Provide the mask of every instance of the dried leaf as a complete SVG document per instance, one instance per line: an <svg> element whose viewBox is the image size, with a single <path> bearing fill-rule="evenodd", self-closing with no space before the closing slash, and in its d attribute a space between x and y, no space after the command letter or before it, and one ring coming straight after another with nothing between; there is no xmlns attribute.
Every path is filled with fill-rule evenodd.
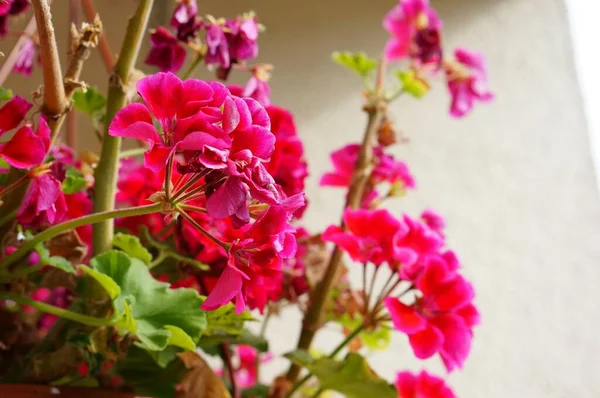
<svg viewBox="0 0 600 398"><path fill-rule="evenodd" d="M294 384L284 376L278 376L273 382L270 388L268 398L285 398L291 390Z"/></svg>
<svg viewBox="0 0 600 398"><path fill-rule="evenodd" d="M178 398L232 398L222 381L209 366L204 359L194 352L188 351L177 355L189 371L185 375L178 386L176 396Z"/></svg>
<svg viewBox="0 0 600 398"><path fill-rule="evenodd" d="M62 257L75 264L80 263L87 254L87 245L84 244L80 238L76 230L72 229L64 232L47 241L46 245L49 251L51 256L57 256Z"/></svg>

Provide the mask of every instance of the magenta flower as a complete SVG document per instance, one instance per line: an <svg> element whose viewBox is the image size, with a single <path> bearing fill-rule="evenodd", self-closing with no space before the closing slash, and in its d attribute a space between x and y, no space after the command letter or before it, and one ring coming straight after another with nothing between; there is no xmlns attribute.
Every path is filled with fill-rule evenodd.
<svg viewBox="0 0 600 398"><path fill-rule="evenodd" d="M231 140L216 123L223 121L221 109L229 92L222 84L215 82L207 83L193 78L182 82L175 74L162 72L139 79L137 86L137 91L147 105L136 103L130 104L119 111L109 127L109 135L146 140L150 145L150 149L144 155L144 165L155 172L164 167L169 156L176 151L203 151L205 163L218 167L223 167L223 157L227 155ZM160 124L160 132L153 126L153 116ZM212 161L211 156L217 160Z"/></svg>
<svg viewBox="0 0 600 398"><path fill-rule="evenodd" d="M27 225L37 225L54 224L64 220L67 213L65 198L61 190L61 183L55 177L47 173L38 176L32 180L31 184L17 213L17 218L20 223Z"/></svg>
<svg viewBox="0 0 600 398"><path fill-rule="evenodd" d="M278 285L272 283L274 277L279 277L281 273L282 259L294 257L297 247L295 233L295 228L289 224L293 212L304 204L303 195L299 195L287 199L280 205L271 206L256 222L245 229L242 237L234 240L230 245L227 265L216 284L202 305L203 310L213 310L235 299L236 312L241 313L246 307L246 301L253 301L253 307L262 309L266 304L271 290L278 290Z"/></svg>
<svg viewBox="0 0 600 398"><path fill-rule="evenodd" d="M425 371L422 371L418 374L413 374L409 372L399 372L396 377L396 388L398 392L398 398L455 398L455 396L451 389L447 386L444 380L438 377L431 375Z"/></svg>
<svg viewBox="0 0 600 398"><path fill-rule="evenodd" d="M416 281L416 286L422 294L411 306L402 303L398 298L392 297L386 298L385 303L396 329L407 334L414 353L417 358L425 359L439 353L448 371L461 367L469 354L473 334L472 328L479 323L479 317L476 309L471 302L474 296L474 291L470 283L466 280L453 269L456 264L449 264L444 256L430 256L426 259L424 269Z"/></svg>
<svg viewBox="0 0 600 398"><path fill-rule="evenodd" d="M393 216L385 209L367 210L360 209L356 210L346 209L343 217L347 231L336 225L329 226L322 234L322 240L333 242L349 254L353 260L363 263L371 262L378 265L386 261L392 261L394 254L394 237L398 234L405 235L407 231L407 226Z"/></svg>
<svg viewBox="0 0 600 398"><path fill-rule="evenodd" d="M410 57L423 63L441 62L441 52L439 36L439 29L441 29L441 21L436 12L429 4L429 0L400 0L400 3L385 16L383 26L392 36L388 41L385 48L385 56L390 62Z"/></svg>
<svg viewBox="0 0 600 398"><path fill-rule="evenodd" d="M484 59L481 54L460 48L455 50L455 56L456 62L448 62L446 66L446 76L448 88L452 98L450 113L453 116L458 118L464 116L472 110L473 106L476 101L485 102L491 101L494 97L493 93L487 88L487 76Z"/></svg>
<svg viewBox="0 0 600 398"><path fill-rule="evenodd" d="M0 37L5 36L8 32L8 17L17 15L27 10L30 4L29 0L2 0L0 3Z"/></svg>
<svg viewBox="0 0 600 398"><path fill-rule="evenodd" d="M262 105L266 107L271 105L270 94L270 87L267 81L261 79L256 76L252 76L247 82L242 94L243 97L249 97L254 99Z"/></svg>
<svg viewBox="0 0 600 398"><path fill-rule="evenodd" d="M257 365L268 362L274 357L271 353L260 354L256 348L248 345L241 344L236 346L236 352L239 359L239 364L234 371L237 385L242 388L249 388L256 385L258 381L258 372ZM217 369L215 373L221 377L223 373L223 369Z"/></svg>
<svg viewBox="0 0 600 398"><path fill-rule="evenodd" d="M206 30L206 37L205 39L207 47L207 52L204 59L206 64L209 65L217 64L226 69L230 67L231 58L229 46L225 34L223 25L215 21L207 23L203 24Z"/></svg>
<svg viewBox="0 0 600 398"><path fill-rule="evenodd" d="M51 132L44 117L40 117L37 129L35 132L30 125L23 125L13 136L9 141L0 144L0 157L4 159L7 163L14 167L22 169L30 168L43 162L50 145L50 136ZM13 129L19 125L24 119L26 114L32 105L21 97L15 96L0 109L0 136Z"/></svg>
<svg viewBox="0 0 600 398"><path fill-rule="evenodd" d="M444 234L444 230L446 225L445 220L442 216L432 209L428 209L421 213L420 219L432 230L440 234L443 238Z"/></svg>
<svg viewBox="0 0 600 398"><path fill-rule="evenodd" d="M399 233L394 236L394 259L402 265L400 272L403 279L413 280L419 275L422 270L423 266L421 259L425 258L429 255L437 255L444 245L444 239L439 233L433 230L425 224L415 220L405 214L403 217L403 222L407 227Z"/></svg>
<svg viewBox="0 0 600 398"><path fill-rule="evenodd" d="M37 46L35 42L30 39L26 39L22 44L19 50L19 54L14 66L12 70L26 76L31 76L33 69L34 63L36 62L41 65L41 59L39 55Z"/></svg>
<svg viewBox="0 0 600 398"><path fill-rule="evenodd" d="M226 32L226 36L229 46L231 59L237 62L251 60L257 57L258 53L258 46L257 42L259 31L259 26L255 17L253 14L247 14L239 17L233 20L229 20L225 22Z"/></svg>
<svg viewBox="0 0 600 398"><path fill-rule="evenodd" d="M196 37L198 30L203 26L197 20L198 7L196 0L180 0L177 5L173 13L170 23L171 26L176 29L177 37L180 41L186 42L191 38Z"/></svg>
<svg viewBox="0 0 600 398"><path fill-rule="evenodd" d="M147 65L157 66L161 72L176 72L183 66L187 54L185 49L180 44L176 37L167 29L161 26L150 34L151 49L145 61Z"/></svg>

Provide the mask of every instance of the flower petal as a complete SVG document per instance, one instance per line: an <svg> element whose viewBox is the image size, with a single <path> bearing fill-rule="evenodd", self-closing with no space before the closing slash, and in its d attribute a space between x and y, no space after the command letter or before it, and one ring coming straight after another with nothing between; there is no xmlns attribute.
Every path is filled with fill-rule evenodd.
<svg viewBox="0 0 600 398"><path fill-rule="evenodd" d="M183 87L182 82L175 74L168 72L160 72L155 74L147 76L139 80L136 87L138 92L147 105L150 111L161 123L164 126L174 119L180 106L181 99L183 95Z"/></svg>
<svg viewBox="0 0 600 398"><path fill-rule="evenodd" d="M212 291L211 292L201 306L202 309L207 311L214 310L228 303L241 292L242 286L242 276L234 269L228 266L224 270ZM236 302L236 313L238 309L238 306Z"/></svg>
<svg viewBox="0 0 600 398"><path fill-rule="evenodd" d="M158 133L152 123L152 118L147 107L140 103L132 103L121 109L115 116L109 127L109 135L115 136L138 139L156 142L162 141Z"/></svg>
<svg viewBox="0 0 600 398"><path fill-rule="evenodd" d="M420 359L428 359L441 349L444 342L444 336L441 331L428 324L426 328L416 333L409 336L409 341L416 357Z"/></svg>
<svg viewBox="0 0 600 398"><path fill-rule="evenodd" d="M0 108L0 135L18 126L24 119L27 113L33 105L23 98L19 96L15 96Z"/></svg>
<svg viewBox="0 0 600 398"><path fill-rule="evenodd" d="M14 167L22 169L30 168L43 162L46 155L46 150L44 140L37 136L29 126L22 126L9 141L0 145L0 156L9 164Z"/></svg>
<svg viewBox="0 0 600 398"><path fill-rule="evenodd" d="M419 315L413 308L405 305L397 297L387 297L385 300L385 304L391 316L394 327L398 330L408 334L412 334L427 328L427 321Z"/></svg>

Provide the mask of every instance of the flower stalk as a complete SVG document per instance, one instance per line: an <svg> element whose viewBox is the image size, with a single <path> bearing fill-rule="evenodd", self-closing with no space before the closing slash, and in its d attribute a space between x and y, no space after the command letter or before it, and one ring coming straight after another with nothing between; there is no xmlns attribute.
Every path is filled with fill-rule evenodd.
<svg viewBox="0 0 600 398"><path fill-rule="evenodd" d="M121 138L110 136L107 131L110 123L118 111L126 105L126 88L130 83L129 79L140 50L142 38L145 32L154 0L141 0L134 16L130 19L119 57L110 79L107 100L105 131L100 158L95 174L94 207L94 213L111 211L114 207ZM114 229L113 222L108 219L95 225L93 231L93 248L95 254L108 250L111 246Z"/></svg>
<svg viewBox="0 0 600 398"><path fill-rule="evenodd" d="M380 125L385 115L387 103L383 95L383 76L385 69L385 62L382 57L379 64L374 95L371 101L365 108L368 116L367 125L349 190L344 208L358 208L365 192L365 188L371 172L372 166L373 148ZM322 322L323 311L339 271L343 252L337 245L332 253L323 278L310 293L310 303L303 320L301 333L297 345L298 349L308 350L314 337ZM285 376L290 381L295 381L299 375L300 367L293 363ZM342 221L341 226L345 227Z"/></svg>

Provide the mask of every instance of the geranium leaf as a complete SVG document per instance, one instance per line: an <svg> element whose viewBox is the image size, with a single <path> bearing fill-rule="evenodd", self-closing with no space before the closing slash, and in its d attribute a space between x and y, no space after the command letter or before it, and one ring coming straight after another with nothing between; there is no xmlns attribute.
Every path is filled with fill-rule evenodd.
<svg viewBox="0 0 600 398"><path fill-rule="evenodd" d="M78 170L71 166L67 166L65 178L62 183L61 188L62 192L66 194L73 194L78 192L82 190L88 186L88 182L82 174Z"/></svg>
<svg viewBox="0 0 600 398"><path fill-rule="evenodd" d="M97 119L99 114L105 110L106 99L99 91L92 87L88 87L84 89L82 88L75 91L72 98L75 109L87 114L91 117Z"/></svg>
<svg viewBox="0 0 600 398"><path fill-rule="evenodd" d="M332 57L333 61L340 65L345 67L357 73L362 77L366 77L375 69L377 65L377 61L374 59L369 57L363 52L354 53L345 51L347 52L333 52Z"/></svg>
<svg viewBox="0 0 600 398"><path fill-rule="evenodd" d="M334 390L343 394L349 398L369 398L373 397L382 398L397 398L397 393L394 387L388 384L388 382L378 376L369 366L365 358L358 354L354 353L350 353L342 360L338 360L330 358L324 357L316 359L310 356L308 352L302 350L298 350L284 355L293 362L306 368L319 379L320 386L325 389Z"/></svg>
<svg viewBox="0 0 600 398"><path fill-rule="evenodd" d="M415 71L411 69L407 71L395 71L396 76L399 80L401 82L403 91L411 95L416 98L422 98L429 90L429 85L417 75Z"/></svg>
<svg viewBox="0 0 600 398"><path fill-rule="evenodd" d="M129 332L135 334L140 341L139 345L148 350L155 351L163 350L169 343L188 348L197 342L202 332L206 327L206 313L200 309L202 299L195 290L185 288L171 289L167 283L160 282L153 278L145 264L121 251L113 250L97 256L91 260L92 269L97 272L113 280L120 290L119 294L112 300L115 310L115 326L123 332Z"/></svg>
<svg viewBox="0 0 600 398"><path fill-rule="evenodd" d="M120 289L114 280L106 275L99 272L85 265L80 265L79 268L85 273L89 276L96 280L105 290L108 294L113 301L120 293Z"/></svg>
<svg viewBox="0 0 600 398"><path fill-rule="evenodd" d="M373 351L381 351L388 348L391 340L391 335L390 328L383 326L385 327L379 327L374 330L363 331L357 336L367 348ZM353 330L360 326L363 323L362 318L359 314L355 314L353 319L347 314L343 315L334 321L336 321L349 330Z"/></svg>
<svg viewBox="0 0 600 398"><path fill-rule="evenodd" d="M244 324L246 321L254 319L248 311L245 311L241 314L237 315L235 312L235 306L230 303L215 310L207 312L207 328L203 331L203 335L208 336L218 334L233 334L231 335L240 334L243 330Z"/></svg>
<svg viewBox="0 0 600 398"><path fill-rule="evenodd" d="M10 100L13 96L13 94L12 90L8 89L0 88L0 101L6 101Z"/></svg>
<svg viewBox="0 0 600 398"><path fill-rule="evenodd" d="M264 338L254 334L246 329L245 329L239 334L235 335L215 332L209 336L203 336L198 343L198 345L202 350L211 355L217 355L218 353L216 348L220 343L239 344L243 344L252 346L260 352L268 352L268 341Z"/></svg>
<svg viewBox="0 0 600 398"><path fill-rule="evenodd" d="M54 267L71 274L75 273L75 270L71 262L64 258L59 256L51 256L49 249L41 242L35 246L35 251L39 254L40 258L40 264ZM28 230L25 234L26 239L30 239L32 236Z"/></svg>
<svg viewBox="0 0 600 398"><path fill-rule="evenodd" d="M113 246L125 252L131 257L136 258L142 261L147 265L152 261L152 256L148 250L141 244L140 240L137 236L121 233L116 233L113 239Z"/></svg>

